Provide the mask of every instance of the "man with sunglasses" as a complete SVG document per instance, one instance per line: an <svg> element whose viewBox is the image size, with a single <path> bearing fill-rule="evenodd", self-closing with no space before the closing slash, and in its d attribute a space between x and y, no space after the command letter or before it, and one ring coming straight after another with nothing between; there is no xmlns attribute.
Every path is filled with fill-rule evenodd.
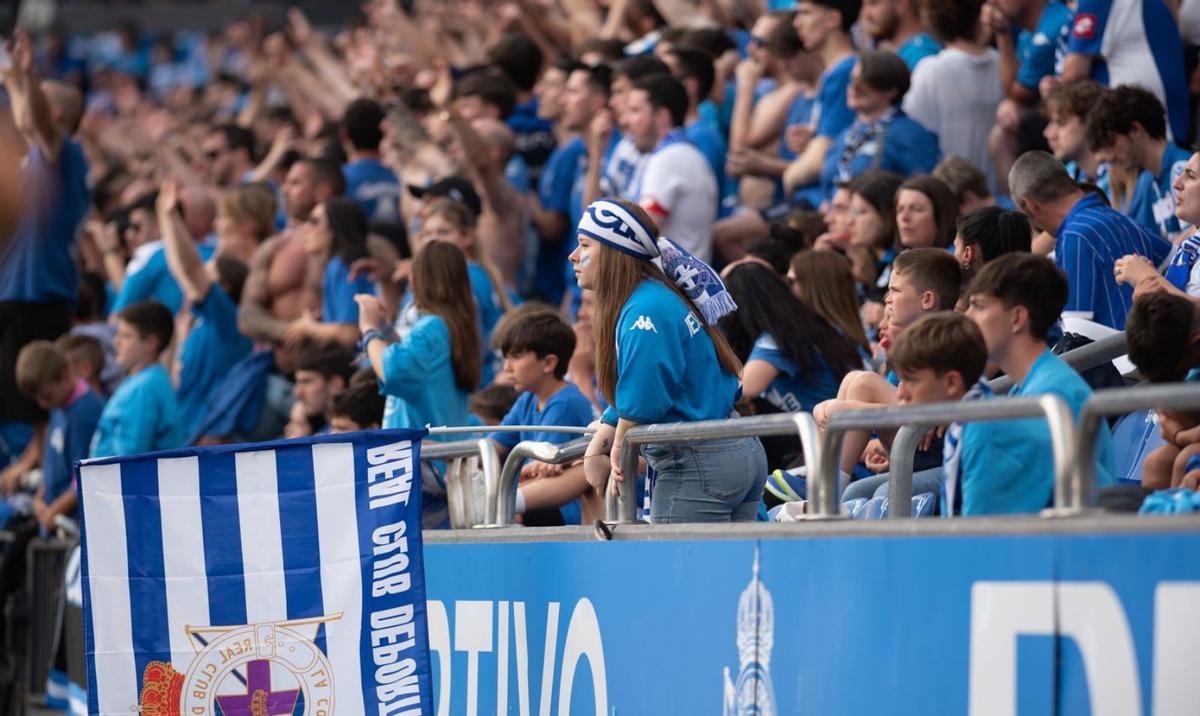
<svg viewBox="0 0 1200 716"><path fill-rule="evenodd" d="M255 139L253 133L246 129L233 124L223 124L214 128L203 141L201 147L212 183L224 188L235 187L245 182L253 173L256 167L255 156Z"/></svg>

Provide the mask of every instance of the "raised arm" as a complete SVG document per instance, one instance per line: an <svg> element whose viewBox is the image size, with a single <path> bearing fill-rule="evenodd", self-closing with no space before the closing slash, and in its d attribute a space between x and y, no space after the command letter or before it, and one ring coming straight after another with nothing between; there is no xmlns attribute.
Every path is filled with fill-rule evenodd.
<svg viewBox="0 0 1200 716"><path fill-rule="evenodd" d="M168 268L188 300L195 302L202 301L207 297L212 285L196 246L188 235L179 206L179 184L174 180L169 180L161 186L156 206L159 225Z"/></svg>
<svg viewBox="0 0 1200 716"><path fill-rule="evenodd" d="M38 146L49 162L56 163L61 152L64 136L53 120L49 104L43 92L34 67L34 53L31 41L26 31L18 31L16 35L7 45L11 64L3 79L11 99L11 107L15 125L29 144Z"/></svg>

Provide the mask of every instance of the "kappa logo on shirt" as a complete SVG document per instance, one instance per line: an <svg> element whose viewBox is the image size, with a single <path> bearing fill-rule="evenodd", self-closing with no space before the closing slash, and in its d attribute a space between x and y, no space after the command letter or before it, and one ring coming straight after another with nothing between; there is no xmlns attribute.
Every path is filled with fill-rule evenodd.
<svg viewBox="0 0 1200 716"><path fill-rule="evenodd" d="M651 319L647 316L641 314L631 327L630 330L643 330L657 333L657 330Z"/></svg>
<svg viewBox="0 0 1200 716"><path fill-rule="evenodd" d="M1094 37L1096 29L1096 16L1093 14L1085 13L1077 16L1073 28L1073 33L1075 37L1086 39L1090 39Z"/></svg>

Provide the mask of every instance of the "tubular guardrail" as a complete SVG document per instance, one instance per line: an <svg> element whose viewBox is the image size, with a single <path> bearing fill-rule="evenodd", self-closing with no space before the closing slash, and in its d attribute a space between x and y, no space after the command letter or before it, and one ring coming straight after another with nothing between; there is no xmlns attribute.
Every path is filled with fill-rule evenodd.
<svg viewBox="0 0 1200 716"><path fill-rule="evenodd" d="M487 504L491 510L484 528L507 527L514 525L516 489L516 481L521 467L526 459L531 458L545 463L558 465L580 459L584 454L591 439L586 437L562 444L534 441L524 441L517 444L509 453L500 472L496 493L489 496Z"/></svg>
<svg viewBox="0 0 1200 716"><path fill-rule="evenodd" d="M1116 334L1102 338L1091 343L1063 353L1059 357L1070 366L1078 372L1086 371L1123 356L1127 354L1127 344L1124 330ZM1007 394L1012 388L1014 383L1010 376L1002 376L989 382L989 387L998 395Z"/></svg>
<svg viewBox="0 0 1200 716"><path fill-rule="evenodd" d="M1200 384L1190 383L1171 384L1099 390L1084 404L1080 417L1078 443L1071 487L1071 496L1075 502L1090 505L1096 504L1096 464L1094 458L1095 445L1102 419L1106 417L1149 408L1172 410L1200 410Z"/></svg>
<svg viewBox="0 0 1200 716"><path fill-rule="evenodd" d="M452 528L467 528L477 526L494 526L496 522L497 500L502 473L501 466L495 444L487 437L477 439L444 442L435 440L424 440L421 450L421 459L449 461L445 478L449 513ZM595 429L591 427L557 426L518 426L461 426L429 428L429 435L449 435L531 431L590 435ZM474 499L469 458L480 458L484 480L484 495L482 499L482 514L477 514L473 508L479 501Z"/></svg>
<svg viewBox="0 0 1200 716"><path fill-rule="evenodd" d="M809 413L792 413L684 423L645 425L632 428L624 435L621 451L622 471L626 478L616 501L606 500L606 521L620 524L637 523L636 485L637 465L640 446L648 444L685 444L730 437L742 437L799 434L806 465L817 465L821 458L820 440L815 422Z"/></svg>
<svg viewBox="0 0 1200 716"><path fill-rule="evenodd" d="M1054 505L1063 514L1081 513L1087 505L1075 501L1070 487L1076 450L1073 416L1066 402L1054 394L1032 397L1008 398L987 401L953 402L852 411L832 416L820 447L824 458L815 480L810 476L808 487L809 512L822 516L837 515L839 510L839 461L844 433L850 430L887 429L945 424L950 421L971 422L1044 417L1048 424L1054 458ZM907 445L908 463L907 475L891 474L889 511L909 498L903 510L911 510L911 455L915 450L915 444L928 428L917 427L910 432L911 447Z"/></svg>

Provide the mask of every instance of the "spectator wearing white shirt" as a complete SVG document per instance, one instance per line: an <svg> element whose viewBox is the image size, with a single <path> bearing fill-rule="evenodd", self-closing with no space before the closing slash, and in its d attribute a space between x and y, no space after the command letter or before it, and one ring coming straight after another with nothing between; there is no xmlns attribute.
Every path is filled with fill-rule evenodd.
<svg viewBox="0 0 1200 716"><path fill-rule="evenodd" d="M997 189L992 162L988 150L988 136L997 108L1004 96L1000 78L998 52L979 41L977 32L981 0L924 0L923 9L924 19L945 47L942 51L920 63L912 74L911 86L903 101L903 109L911 118L936 134L943 155L957 155L966 158L989 177L989 187L993 192Z"/></svg>
<svg viewBox="0 0 1200 716"><path fill-rule="evenodd" d="M688 96L682 84L668 74L656 74L640 79L629 93L621 123L638 150L649 155L633 177L631 193L637 203L649 212L665 236L675 241L702 261L709 262L712 256L712 232L718 197L716 181L705 157L684 135L683 127L688 107Z"/></svg>

